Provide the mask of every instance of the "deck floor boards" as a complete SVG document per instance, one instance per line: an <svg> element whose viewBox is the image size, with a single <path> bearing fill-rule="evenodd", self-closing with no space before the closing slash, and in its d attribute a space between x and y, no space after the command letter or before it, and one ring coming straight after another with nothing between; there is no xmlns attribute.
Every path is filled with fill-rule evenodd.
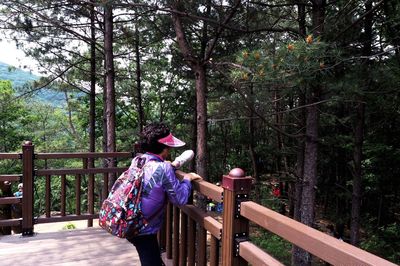
<svg viewBox="0 0 400 266"><path fill-rule="evenodd" d="M89 228L85 229L79 229L54 232L41 232L32 237L21 237L20 235L0 236L0 265L97 265L140 265L139 258L134 246L125 240L110 235L100 228Z"/></svg>

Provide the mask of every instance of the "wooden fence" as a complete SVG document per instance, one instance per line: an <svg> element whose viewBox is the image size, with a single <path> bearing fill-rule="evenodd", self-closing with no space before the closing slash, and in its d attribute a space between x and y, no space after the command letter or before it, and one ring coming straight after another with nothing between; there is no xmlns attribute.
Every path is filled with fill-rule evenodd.
<svg viewBox="0 0 400 266"><path fill-rule="evenodd" d="M252 243L249 237L249 221L253 222L275 234L304 249L332 265L396 265L392 263L277 213L250 200L249 196L252 185L252 177L245 176L243 170L237 168L232 170L229 174L222 177L222 188L205 181L193 181L194 190L199 194L223 204L222 219L216 219L207 212L191 204L179 208L170 204L166 207L166 220L165 225L158 235L160 246L164 249L163 260L168 265L246 265L250 263L254 265L281 265L283 264ZM0 174L0 182L24 182L23 198L9 197L0 198L0 205L22 204L22 218L0 220L0 227L15 226L21 226L23 236L34 236L34 224L78 220L88 220L88 227L92 226L92 219L98 216L95 212L95 175L102 175L102 195L97 195L102 199L107 195L108 173L122 173L127 167L106 168L102 167L94 167L94 158L131 158L134 154L125 152L105 153L34 153L34 146L29 141L22 146L22 153L0 154L0 160L22 160L22 175L8 174ZM35 180L40 177L45 179L45 217L35 217L33 208ZM36 169L36 160L64 160L66 159L77 159L82 160L82 168ZM66 176L75 176L75 214L66 213ZM54 177L61 178L61 189L59 193L61 202L59 210L54 210L51 204L51 184ZM81 186L82 178L87 178L87 200L86 213L81 213L82 191ZM184 176L183 172L177 170L177 176ZM58 211L58 215L53 215L53 211Z"/></svg>

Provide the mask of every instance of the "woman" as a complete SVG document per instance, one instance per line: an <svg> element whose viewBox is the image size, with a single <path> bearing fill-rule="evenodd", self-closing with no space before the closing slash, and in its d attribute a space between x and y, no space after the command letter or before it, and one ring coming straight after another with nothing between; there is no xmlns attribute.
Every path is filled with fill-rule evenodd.
<svg viewBox="0 0 400 266"><path fill-rule="evenodd" d="M201 179L201 177L193 173L186 174L182 180L178 179L175 174L175 167L170 163L165 161L169 154L171 148L182 147L185 143L172 135L168 127L162 123L152 123L144 128L141 133L140 140L141 149L146 153L139 157L145 160L143 168L144 173L143 182L144 182L142 194L142 211L146 219L149 223L145 228L140 231L139 235L127 240L134 244L139 255L142 266L150 266L163 265L161 260L159 246L157 240L157 233L162 225L164 218L164 214L163 209L168 200L173 204L178 206L186 204L191 193L191 180ZM132 163L137 163L134 159Z"/></svg>

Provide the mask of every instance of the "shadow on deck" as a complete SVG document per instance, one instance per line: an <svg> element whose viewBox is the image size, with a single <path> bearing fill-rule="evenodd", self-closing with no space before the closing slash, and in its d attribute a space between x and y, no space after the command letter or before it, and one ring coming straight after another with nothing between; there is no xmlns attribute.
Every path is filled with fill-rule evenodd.
<svg viewBox="0 0 400 266"><path fill-rule="evenodd" d="M134 246L124 239L119 239L104 232L104 230L99 228L89 228L85 229L79 229L54 232L48 232L38 233L31 237L21 237L21 235L0 236L0 257L1 265L102 265L140 265L139 258Z"/></svg>

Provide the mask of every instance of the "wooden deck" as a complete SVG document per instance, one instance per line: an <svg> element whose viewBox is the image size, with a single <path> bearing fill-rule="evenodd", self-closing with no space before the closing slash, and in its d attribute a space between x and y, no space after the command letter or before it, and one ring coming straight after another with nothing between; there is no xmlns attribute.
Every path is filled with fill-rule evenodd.
<svg viewBox="0 0 400 266"><path fill-rule="evenodd" d="M139 257L134 246L125 240L107 234L104 230L97 228L88 228L84 229L79 229L54 232L40 232L32 237L21 237L20 235L0 236L0 264L3 265L98 265L140 265Z"/></svg>

